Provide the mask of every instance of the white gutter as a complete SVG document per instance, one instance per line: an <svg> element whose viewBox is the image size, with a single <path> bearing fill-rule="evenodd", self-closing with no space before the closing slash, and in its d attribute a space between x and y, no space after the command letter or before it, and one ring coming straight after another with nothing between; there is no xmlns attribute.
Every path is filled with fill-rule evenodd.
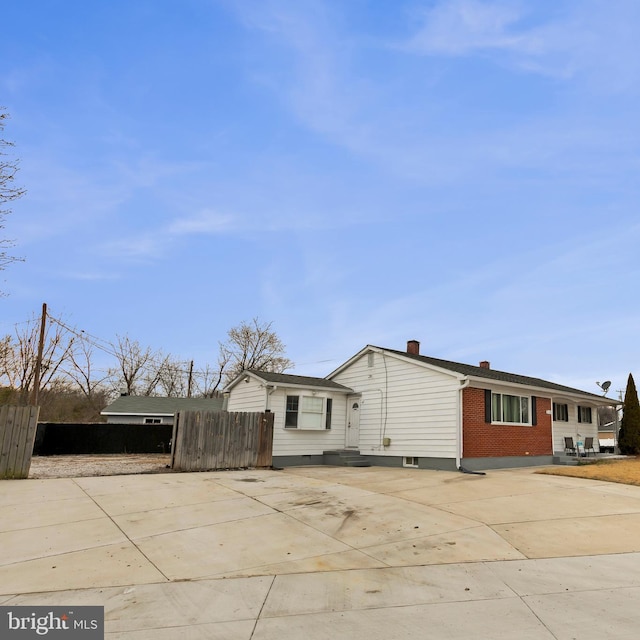
<svg viewBox="0 0 640 640"><path fill-rule="evenodd" d="M176 413L169 413L147 412L141 411L131 412L133 411L125 412L112 412L102 411L99 415L110 416L135 416L158 417L173 417Z"/></svg>
<svg viewBox="0 0 640 640"><path fill-rule="evenodd" d="M619 403L619 401L601 396L578 390L574 392L568 390L554 389L506 381L475 376L468 376L469 382L473 382L477 388L488 389L494 389L498 386L520 391L525 391L524 395L538 395L542 397L558 398L597 405L611 406Z"/></svg>
<svg viewBox="0 0 640 640"><path fill-rule="evenodd" d="M458 430L456 448L456 469L461 469L461 462L463 454L463 390L469 386L471 382L469 378L466 378L459 388L459 395L457 423Z"/></svg>

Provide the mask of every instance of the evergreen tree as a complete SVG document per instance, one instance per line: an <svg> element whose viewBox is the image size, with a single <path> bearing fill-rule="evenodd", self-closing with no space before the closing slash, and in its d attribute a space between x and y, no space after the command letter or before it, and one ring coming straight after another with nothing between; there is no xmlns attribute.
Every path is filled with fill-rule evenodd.
<svg viewBox="0 0 640 640"><path fill-rule="evenodd" d="M640 405L634 380L632 374L629 374L624 401L624 410L619 437L618 443L621 453L628 455L636 455L640 454Z"/></svg>

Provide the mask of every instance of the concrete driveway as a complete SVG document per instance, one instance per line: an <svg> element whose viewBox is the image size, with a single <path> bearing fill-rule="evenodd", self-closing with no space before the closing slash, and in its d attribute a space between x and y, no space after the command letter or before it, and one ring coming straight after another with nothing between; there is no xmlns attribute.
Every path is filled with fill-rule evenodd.
<svg viewBox="0 0 640 640"><path fill-rule="evenodd" d="M640 487L534 474L532 470L498 470L484 476L411 469L308 467L284 470L0 481L0 605L104 605L107 638L241 640L353 638L466 638L568 639L637 638L640 619Z"/></svg>

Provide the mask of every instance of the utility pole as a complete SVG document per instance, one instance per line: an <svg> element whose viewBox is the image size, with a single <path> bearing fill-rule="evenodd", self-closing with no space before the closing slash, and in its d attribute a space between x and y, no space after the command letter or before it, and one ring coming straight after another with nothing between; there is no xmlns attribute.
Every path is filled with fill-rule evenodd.
<svg viewBox="0 0 640 640"><path fill-rule="evenodd" d="M190 365L188 381L188 387L187 398L191 398L192 391L192 387L193 371L194 362L195 361L191 360Z"/></svg>
<svg viewBox="0 0 640 640"><path fill-rule="evenodd" d="M43 303L42 310L41 323L39 341L34 377L34 385L32 393L32 400L31 404L34 406L38 406L38 401L39 391L41 372L44 343L47 312L47 307L46 303Z"/></svg>

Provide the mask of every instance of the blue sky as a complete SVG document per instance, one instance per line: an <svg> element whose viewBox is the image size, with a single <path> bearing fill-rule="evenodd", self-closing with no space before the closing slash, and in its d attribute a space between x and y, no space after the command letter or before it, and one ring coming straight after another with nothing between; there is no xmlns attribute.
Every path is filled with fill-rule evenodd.
<svg viewBox="0 0 640 640"><path fill-rule="evenodd" d="M596 392L595 381L613 380L612 390L624 388L629 371L640 374L639 195L640 4L635 0L328 0L109 0L25 0L4 5L0 102L12 114L4 135L15 142L27 196L15 204L4 231L25 261L2 272L0 330L4 335L48 304L51 314L106 341L122 334L201 366L216 359L218 343L232 326L255 317L273 323L300 375L325 375L367 344L403 349L408 339L420 339L423 354L471 363L490 359L493 368L545 378Z"/></svg>

